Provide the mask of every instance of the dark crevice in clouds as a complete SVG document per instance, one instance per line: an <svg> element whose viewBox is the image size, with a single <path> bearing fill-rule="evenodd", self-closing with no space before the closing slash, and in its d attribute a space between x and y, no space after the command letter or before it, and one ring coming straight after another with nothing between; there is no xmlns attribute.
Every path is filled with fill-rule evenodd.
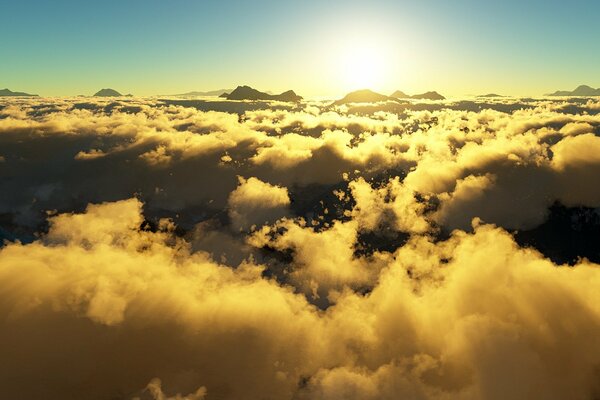
<svg viewBox="0 0 600 400"><path fill-rule="evenodd" d="M522 246L532 246L557 264L565 264L574 265L583 257L595 263L600 263L600 213L598 208L578 207L568 208L556 202L550 209L548 217L546 221L533 229L515 232L515 240Z"/></svg>

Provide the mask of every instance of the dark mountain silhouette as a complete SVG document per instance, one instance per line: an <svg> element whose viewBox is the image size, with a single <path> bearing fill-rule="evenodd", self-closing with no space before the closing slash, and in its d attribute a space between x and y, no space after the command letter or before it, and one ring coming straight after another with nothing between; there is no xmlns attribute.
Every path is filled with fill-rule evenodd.
<svg viewBox="0 0 600 400"><path fill-rule="evenodd" d="M406 99L411 97L411 96L400 90L396 90L391 96L392 97L400 99Z"/></svg>
<svg viewBox="0 0 600 400"><path fill-rule="evenodd" d="M575 90L571 91L557 91L547 95L550 96L579 96L583 97L594 96L600 96L600 88L595 89L587 85L579 85Z"/></svg>
<svg viewBox="0 0 600 400"><path fill-rule="evenodd" d="M118 97L122 96L120 93L113 89L107 88L103 89L102 89L93 95L95 96L93 97ZM127 95L130 96L132 95Z"/></svg>
<svg viewBox="0 0 600 400"><path fill-rule="evenodd" d="M278 95L274 95L264 92L262 92L248 86L244 85L245 86L239 86L228 95L225 97L229 100L275 100L289 102L295 102L299 101L303 98L294 92L295 91L290 90L282 93Z"/></svg>
<svg viewBox="0 0 600 400"><path fill-rule="evenodd" d="M443 100L446 98L435 91L428 91L428 92L411 96L411 98L416 99L439 100Z"/></svg>
<svg viewBox="0 0 600 400"><path fill-rule="evenodd" d="M292 90L288 90L278 95L271 95L277 100L291 102L301 101L302 97L298 95Z"/></svg>
<svg viewBox="0 0 600 400"><path fill-rule="evenodd" d="M229 100L269 100L272 96L266 93L264 93L245 85L243 86L239 86L229 94L226 98Z"/></svg>
<svg viewBox="0 0 600 400"><path fill-rule="evenodd" d="M207 96L222 97L220 96L226 93L229 93L233 90L231 89L218 89L220 90L204 91L191 91L186 93L174 95L175 96Z"/></svg>
<svg viewBox="0 0 600 400"><path fill-rule="evenodd" d="M220 98L227 98L230 94L229 92L225 92L218 96Z"/></svg>
<svg viewBox="0 0 600 400"><path fill-rule="evenodd" d="M30 94L22 92L13 92L6 88L0 90L0 96L5 97L15 97L19 96L26 97L36 97L39 95L35 94Z"/></svg>
<svg viewBox="0 0 600 400"><path fill-rule="evenodd" d="M389 97L400 99L416 99L439 100L443 100L446 98L435 91L430 91L425 93L413 95L409 95L402 91L397 90Z"/></svg>
<svg viewBox="0 0 600 400"><path fill-rule="evenodd" d="M363 89L352 92L348 94L343 98L334 102L333 105L339 105L351 103L370 103L386 101L397 101L397 99L393 97L387 96L373 91L368 89Z"/></svg>
<svg viewBox="0 0 600 400"><path fill-rule="evenodd" d="M580 85L571 93L576 96L599 96L600 94L600 88L596 89L586 85Z"/></svg>

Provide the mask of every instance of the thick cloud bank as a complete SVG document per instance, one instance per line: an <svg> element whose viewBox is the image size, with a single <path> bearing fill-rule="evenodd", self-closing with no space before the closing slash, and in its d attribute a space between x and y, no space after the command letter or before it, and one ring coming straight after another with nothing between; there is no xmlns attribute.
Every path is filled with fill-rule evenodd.
<svg viewBox="0 0 600 400"><path fill-rule="evenodd" d="M600 103L594 101L521 99L336 105L312 101L291 106L279 103L215 102L177 104L166 99L132 99L118 103L100 100L82 104L81 99L14 99L0 102L0 234L5 241L0 250L0 385L4 397L14 399L402 399L592 399L600 397Z"/></svg>

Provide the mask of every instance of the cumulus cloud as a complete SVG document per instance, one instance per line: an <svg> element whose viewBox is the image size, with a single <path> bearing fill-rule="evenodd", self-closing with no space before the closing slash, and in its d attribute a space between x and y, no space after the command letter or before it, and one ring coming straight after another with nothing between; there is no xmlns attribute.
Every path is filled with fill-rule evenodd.
<svg viewBox="0 0 600 400"><path fill-rule="evenodd" d="M286 188L271 185L252 177L247 180L241 177L239 179L239 185L229 196L228 202L229 210L229 214L232 221L233 228L239 230L246 230L257 225L263 225L274 222L288 213L288 206L290 202L289 196Z"/></svg>
<svg viewBox="0 0 600 400"><path fill-rule="evenodd" d="M3 353L6 357L0 376L8 397L67 398L127 398L158 376L166 393L190 393L205 385L214 396L244 397L248 393L270 392L276 397L285 396L296 384L295 379L312 365L324 343L314 343L307 337L320 334L318 316L304 299L271 281L260 278L263 267L247 262L234 270L217 264L202 252L190 253L188 245L166 231L152 232L139 229L141 204L135 199L89 207L85 214L63 215L52 218L50 232L40 241L29 245L11 244L0 250L0 273ZM22 385L25 376L42 378L38 384ZM296 348L302 346L303 352L298 354ZM69 387L75 381L78 390Z"/></svg>
<svg viewBox="0 0 600 400"><path fill-rule="evenodd" d="M191 393L187 398L210 396L230 398L396 398L401 395L422 398L528 398L533 391L544 398L587 398L597 393L600 322L597 265L584 260L574 267L556 266L535 251L519 248L508 233L491 225L476 225L474 233L455 232L447 241L438 242L418 234L391 256L378 255L384 266L371 272L378 282L368 295L345 288L335 293L335 304L320 312L302 294L261 275L265 267L248 261L236 269L217 264L203 252L190 253L189 244L173 235L168 223L156 232L139 229L141 204L136 199L88 207L86 213L52 216L50 232L32 244L8 244L0 252L0 277L2 325L0 345L4 359L0 375L4 393L11 398L133 398L143 387L156 398L170 398L165 393ZM336 264L343 277L354 278L353 266L344 264L351 256L333 243L346 241L334 227L314 238L304 237L294 245L305 246L299 259L315 278L326 283Z"/></svg>

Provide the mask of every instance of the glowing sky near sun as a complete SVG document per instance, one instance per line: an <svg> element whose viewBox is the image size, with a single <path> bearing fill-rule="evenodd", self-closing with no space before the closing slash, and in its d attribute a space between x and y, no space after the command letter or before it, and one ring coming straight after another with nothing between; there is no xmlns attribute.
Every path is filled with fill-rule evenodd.
<svg viewBox="0 0 600 400"><path fill-rule="evenodd" d="M571 89L580 84L600 86L600 54L598 50L600 2L594 1L452 1L301 1L120 1L86 2L61 0L52 2L26 0L17 2L1 0L3 22L0 26L1 47L0 87L49 95L90 94L103 87L113 87L126 94L149 95L226 88L247 84L266 90L279 91L293 89L306 96L338 95L349 90L367 87L387 93L400 89L411 93L434 90L450 95L476 94L492 92L519 95L536 95L559 89Z"/></svg>

